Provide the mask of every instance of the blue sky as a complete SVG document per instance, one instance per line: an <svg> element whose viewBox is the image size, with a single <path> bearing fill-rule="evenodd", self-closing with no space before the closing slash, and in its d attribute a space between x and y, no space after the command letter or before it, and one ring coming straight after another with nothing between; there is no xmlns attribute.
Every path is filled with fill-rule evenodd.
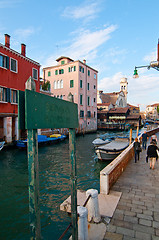
<svg viewBox="0 0 159 240"><path fill-rule="evenodd" d="M41 0L37 1L33 0L0 0L0 42L4 45L4 33L11 35L11 47L19 52L21 43L26 43L26 53L28 57L39 62L42 68L48 66L55 65L58 57L62 55L78 60L86 59L88 65L98 70L98 89L106 92L119 91L119 84L121 77L128 77L128 102L135 105L140 104L141 110L144 110L146 105L159 102L159 71L152 69L143 68L138 71L140 77L136 79L132 79L134 66L149 65L150 61L157 61L157 45L159 36L158 17L159 1L137 0L83 0L79 1L63 0L59 1L49 0L45 1Z"/></svg>

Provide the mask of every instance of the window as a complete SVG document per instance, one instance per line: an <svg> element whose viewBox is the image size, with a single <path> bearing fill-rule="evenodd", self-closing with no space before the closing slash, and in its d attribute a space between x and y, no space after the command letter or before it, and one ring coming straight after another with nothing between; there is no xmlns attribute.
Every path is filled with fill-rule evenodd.
<svg viewBox="0 0 159 240"><path fill-rule="evenodd" d="M95 80L97 76L94 72L94 78Z"/></svg>
<svg viewBox="0 0 159 240"><path fill-rule="evenodd" d="M82 110L80 110L80 117L83 118L84 116L84 111Z"/></svg>
<svg viewBox="0 0 159 240"><path fill-rule="evenodd" d="M34 68L33 69L33 79L38 80L38 70Z"/></svg>
<svg viewBox="0 0 159 240"><path fill-rule="evenodd" d="M80 98L80 105L84 104L83 103L83 95L81 93Z"/></svg>
<svg viewBox="0 0 159 240"><path fill-rule="evenodd" d="M91 116L91 111L87 111L87 117L90 118Z"/></svg>
<svg viewBox="0 0 159 240"><path fill-rule="evenodd" d="M94 89L96 89L96 85L94 85Z"/></svg>
<svg viewBox="0 0 159 240"><path fill-rule="evenodd" d="M64 73L64 69L60 69L59 72L59 74L63 74Z"/></svg>
<svg viewBox="0 0 159 240"><path fill-rule="evenodd" d="M96 116L96 112L94 112L94 119Z"/></svg>
<svg viewBox="0 0 159 240"><path fill-rule="evenodd" d="M61 80L60 83L60 88L63 88L63 80Z"/></svg>
<svg viewBox="0 0 159 240"><path fill-rule="evenodd" d="M87 100L87 104L89 107L90 103L90 97L88 95Z"/></svg>
<svg viewBox="0 0 159 240"><path fill-rule="evenodd" d="M0 101L3 102L7 102L7 89L6 88L0 87Z"/></svg>
<svg viewBox="0 0 159 240"><path fill-rule="evenodd" d="M96 98L94 98L94 104L96 102Z"/></svg>
<svg viewBox="0 0 159 240"><path fill-rule="evenodd" d="M5 56L1 54L0 55L0 67L6 68L9 69L9 57Z"/></svg>
<svg viewBox="0 0 159 240"><path fill-rule="evenodd" d="M62 62L61 60L61 65L65 64L65 63L64 59Z"/></svg>
<svg viewBox="0 0 159 240"><path fill-rule="evenodd" d="M48 77L51 76L51 72L49 70L48 73Z"/></svg>
<svg viewBox="0 0 159 240"><path fill-rule="evenodd" d="M83 73L84 73L84 68L81 66L79 66L79 71Z"/></svg>
<svg viewBox="0 0 159 240"><path fill-rule="evenodd" d="M57 84L57 89L61 88L60 87L60 81L58 79Z"/></svg>
<svg viewBox="0 0 159 240"><path fill-rule="evenodd" d="M55 70L55 75L58 75L58 70Z"/></svg>
<svg viewBox="0 0 159 240"><path fill-rule="evenodd" d="M71 72L76 71L76 66L72 66L68 68L68 71Z"/></svg>
<svg viewBox="0 0 159 240"><path fill-rule="evenodd" d="M88 70L88 76L90 76L90 70Z"/></svg>
<svg viewBox="0 0 159 240"><path fill-rule="evenodd" d="M15 90L11 89L11 103L17 103L18 102L17 98L18 100L17 95L17 90Z"/></svg>
<svg viewBox="0 0 159 240"><path fill-rule="evenodd" d="M89 83L87 83L87 89L90 90Z"/></svg>
<svg viewBox="0 0 159 240"><path fill-rule="evenodd" d="M83 83L81 79L80 81L80 88L84 87L83 86Z"/></svg>
<svg viewBox="0 0 159 240"><path fill-rule="evenodd" d="M63 95L62 96L61 94L60 99L63 99Z"/></svg>
<svg viewBox="0 0 159 240"><path fill-rule="evenodd" d="M56 81L54 81L54 89L58 88L56 86Z"/></svg>
<svg viewBox="0 0 159 240"><path fill-rule="evenodd" d="M17 60L16 60L12 58L11 57L11 61L10 70L14 72L17 72Z"/></svg>
<svg viewBox="0 0 159 240"><path fill-rule="evenodd" d="M73 88L74 86L74 80L70 80L70 88Z"/></svg>

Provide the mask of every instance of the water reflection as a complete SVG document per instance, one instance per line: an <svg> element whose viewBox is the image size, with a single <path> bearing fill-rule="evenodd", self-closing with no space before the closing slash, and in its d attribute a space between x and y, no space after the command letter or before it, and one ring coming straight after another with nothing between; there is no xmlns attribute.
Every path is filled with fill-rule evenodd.
<svg viewBox="0 0 159 240"><path fill-rule="evenodd" d="M70 194L70 176L69 153L69 149L68 138L65 142L55 145L39 148L39 163L40 199L41 221L42 234L43 238L47 240L58 239L70 222L70 218L66 213L59 210L61 204ZM11 150L4 150L0 152L0 200L0 239L14 240L29 239L29 227L28 216L29 212L28 207L28 181L27 156L26 151L22 151L17 149ZM100 133L95 134L89 134L82 136L76 138L77 175L78 179L77 181L78 189L85 190L92 188L99 189L99 185L100 171L108 164L104 162L99 162L94 159L95 156L92 142ZM64 239L68 239L69 232Z"/></svg>

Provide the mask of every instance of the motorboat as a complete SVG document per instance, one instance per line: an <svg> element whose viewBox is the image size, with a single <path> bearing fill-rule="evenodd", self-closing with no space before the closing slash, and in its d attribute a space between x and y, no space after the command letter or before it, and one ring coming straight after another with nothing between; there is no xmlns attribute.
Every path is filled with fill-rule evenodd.
<svg viewBox="0 0 159 240"><path fill-rule="evenodd" d="M95 147L96 147L107 144L108 143L110 143L110 139L108 139L104 140L100 138L96 138L92 143L94 146Z"/></svg>
<svg viewBox="0 0 159 240"><path fill-rule="evenodd" d="M129 138L125 137L118 137L116 138L109 143L106 144L101 146L97 147L95 151L99 160L104 161L106 160L111 161L117 157L121 152L129 146Z"/></svg>
<svg viewBox="0 0 159 240"><path fill-rule="evenodd" d="M0 141L0 150L2 150L4 146L5 142L6 141L2 141L1 143Z"/></svg>
<svg viewBox="0 0 159 240"><path fill-rule="evenodd" d="M48 137L44 135L38 135L38 145L41 146L45 145L46 144L50 144L57 143L64 140L66 137L65 135L62 135L54 137ZM16 142L16 146L19 148L26 148L27 146L27 139L23 140L19 140Z"/></svg>

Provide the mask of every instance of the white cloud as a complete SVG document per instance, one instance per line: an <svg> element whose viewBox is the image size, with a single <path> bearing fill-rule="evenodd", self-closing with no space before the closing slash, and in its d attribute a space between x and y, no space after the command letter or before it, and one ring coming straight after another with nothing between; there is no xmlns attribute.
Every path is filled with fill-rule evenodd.
<svg viewBox="0 0 159 240"><path fill-rule="evenodd" d="M25 40L27 38L31 35L34 34L35 30L33 27L28 27L30 28L22 29L17 29L14 31L14 35L16 35L16 38Z"/></svg>
<svg viewBox="0 0 159 240"><path fill-rule="evenodd" d="M149 54L145 56L143 60L148 63L147 64L148 66L151 61L156 61L157 59L157 55L156 51L154 51Z"/></svg>
<svg viewBox="0 0 159 240"><path fill-rule="evenodd" d="M98 90L104 90L102 91L106 93L111 92L120 91L120 81L123 76L122 72L119 72L114 75L115 76L110 77L106 77L100 80L98 86Z"/></svg>
<svg viewBox="0 0 159 240"><path fill-rule="evenodd" d="M15 5L23 1L19 0L3 0L5 1L0 1L0 8L10 8L15 7Z"/></svg>
<svg viewBox="0 0 159 240"><path fill-rule="evenodd" d="M52 65L53 60L60 56L67 56L75 60L81 60L85 59L89 62L90 62L97 58L98 52L98 48L111 38L111 33L112 33L117 29L117 25L112 25L108 27L103 29L92 32L88 30L81 29L72 34L76 34L74 39L71 35L71 41L69 46L64 48L60 48L58 54L54 54L49 57L45 62Z"/></svg>
<svg viewBox="0 0 159 240"><path fill-rule="evenodd" d="M87 20L89 20L95 18L96 14L100 11L99 6L98 7L99 1L98 3L94 1L95 2L90 3L90 1L86 1L85 3L82 3L82 5L77 7L71 7L73 6L67 7L66 7L62 16L74 19L78 19L87 18Z"/></svg>

